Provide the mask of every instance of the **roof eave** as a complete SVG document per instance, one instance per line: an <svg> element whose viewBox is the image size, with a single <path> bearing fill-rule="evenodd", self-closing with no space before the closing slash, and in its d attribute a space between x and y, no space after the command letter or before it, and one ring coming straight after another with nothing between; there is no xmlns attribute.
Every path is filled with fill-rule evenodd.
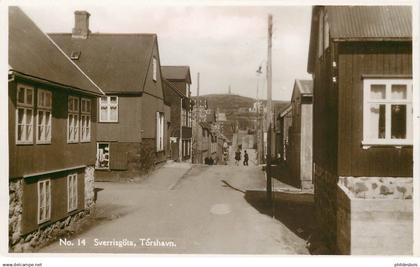
<svg viewBox="0 0 420 267"><path fill-rule="evenodd" d="M410 42L412 41L412 37L336 37L332 38L333 43L334 42L365 42L363 41L370 42L402 42L400 41Z"/></svg>

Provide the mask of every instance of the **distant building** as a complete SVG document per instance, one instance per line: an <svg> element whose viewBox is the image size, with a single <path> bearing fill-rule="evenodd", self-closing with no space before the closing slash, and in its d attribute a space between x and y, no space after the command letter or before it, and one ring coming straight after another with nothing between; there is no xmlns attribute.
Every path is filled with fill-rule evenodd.
<svg viewBox="0 0 420 267"><path fill-rule="evenodd" d="M164 84L165 94L165 98L171 106L171 113L170 136L171 141L170 146L170 151L171 159L184 161L191 159L192 141L192 104L190 88L191 83L190 70L189 66L162 66L162 73L163 77L166 81Z"/></svg>
<svg viewBox="0 0 420 267"><path fill-rule="evenodd" d="M312 9L312 21L308 65L308 72L313 75L313 158L316 214L324 237L332 251L340 254L387 255L412 254L413 220L413 127L412 97L413 93L412 70L412 9L406 6L317 6Z"/></svg>
<svg viewBox="0 0 420 267"><path fill-rule="evenodd" d="M9 7L9 65L8 84L9 94L8 98L9 118L9 249L16 252L29 251L48 242L53 236L64 232L66 228L89 212L94 203L94 173L97 127L97 97L102 95L101 89L91 82L87 76L77 68L37 26L18 7Z"/></svg>
<svg viewBox="0 0 420 267"><path fill-rule="evenodd" d="M156 164L166 160L167 144L167 125L170 115L164 112L170 111L164 102L163 86L157 36L153 34L109 34L91 33L89 29L89 13L85 11L75 11L75 26L72 33L55 33L49 35L72 60L76 64L89 75L89 77L105 91L106 95L100 98L98 106L97 159L96 166L98 179L115 179L129 177L134 173L146 172Z"/></svg>

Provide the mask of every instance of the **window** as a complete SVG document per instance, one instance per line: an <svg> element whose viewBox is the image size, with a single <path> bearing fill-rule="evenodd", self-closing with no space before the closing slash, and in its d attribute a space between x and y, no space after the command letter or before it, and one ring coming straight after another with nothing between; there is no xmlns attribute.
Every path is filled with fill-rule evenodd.
<svg viewBox="0 0 420 267"><path fill-rule="evenodd" d="M106 96L100 98L100 122L118 122L118 97L116 96Z"/></svg>
<svg viewBox="0 0 420 267"><path fill-rule="evenodd" d="M17 88L17 95L16 126L16 144L33 144L33 121L34 99L34 88L25 85L19 84Z"/></svg>
<svg viewBox="0 0 420 267"><path fill-rule="evenodd" d="M157 61L156 57L153 57L152 68L153 66L153 81L157 81Z"/></svg>
<svg viewBox="0 0 420 267"><path fill-rule="evenodd" d="M91 132L91 100L89 99L82 98L81 101L81 137L80 137L82 142L90 142Z"/></svg>
<svg viewBox="0 0 420 267"><path fill-rule="evenodd" d="M99 169L109 169L110 155L110 151L109 147L110 147L109 143L98 143L97 146L97 153L96 168Z"/></svg>
<svg viewBox="0 0 420 267"><path fill-rule="evenodd" d="M372 145L392 145L399 146L412 144L412 118L413 114L412 107L412 80L406 79L365 79L364 84L363 138L363 144L364 148L368 148Z"/></svg>
<svg viewBox="0 0 420 267"><path fill-rule="evenodd" d="M67 176L67 193L68 199L67 197L68 203L67 201L68 212L70 212L77 209L78 196L77 191L77 173L73 174L71 174Z"/></svg>
<svg viewBox="0 0 420 267"><path fill-rule="evenodd" d="M37 127L36 136L37 136L36 143L51 143L51 135L52 113L52 93L46 90L38 89L37 100Z"/></svg>
<svg viewBox="0 0 420 267"><path fill-rule="evenodd" d="M186 109L182 108L182 120L181 125L183 126L187 126L187 113Z"/></svg>
<svg viewBox="0 0 420 267"><path fill-rule="evenodd" d="M163 144L164 134L164 113L158 112L157 111L156 122L156 143L157 151L160 151L164 150Z"/></svg>
<svg viewBox="0 0 420 267"><path fill-rule="evenodd" d="M43 180L38 182L38 224L40 224L49 220L51 216L51 181L52 180L48 179L47 180Z"/></svg>
<svg viewBox="0 0 420 267"><path fill-rule="evenodd" d="M326 13L323 18L324 23L323 28L323 39L324 37L323 45L324 45L323 49L326 50L329 46L329 29L328 16Z"/></svg>
<svg viewBox="0 0 420 267"><path fill-rule="evenodd" d="M77 97L69 96L68 99L68 112L67 133L67 142L70 143L75 143L79 141L79 98Z"/></svg>

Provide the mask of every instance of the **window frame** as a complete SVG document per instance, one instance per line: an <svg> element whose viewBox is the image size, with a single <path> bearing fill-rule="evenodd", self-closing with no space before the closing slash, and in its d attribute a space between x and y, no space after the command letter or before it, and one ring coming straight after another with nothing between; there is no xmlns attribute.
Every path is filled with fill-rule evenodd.
<svg viewBox="0 0 420 267"><path fill-rule="evenodd" d="M37 204L37 220L38 224L41 224L50 220L51 218L51 179L43 179L37 182L37 197L38 195ZM48 215L45 211L45 217L41 218L41 203L41 194L45 192L49 194L48 197L48 204L46 200L46 194L44 197L45 206L43 206L44 210L44 212L48 206ZM41 185L43 184L47 184L48 181L48 191L46 187L46 190L41 192Z"/></svg>
<svg viewBox="0 0 420 267"><path fill-rule="evenodd" d="M165 148L164 143L164 133L165 117L163 112L158 112L160 111L156 112L156 151L159 152L164 151Z"/></svg>
<svg viewBox="0 0 420 267"><path fill-rule="evenodd" d="M363 149L368 149L373 146L393 146L397 147L408 146L412 146L413 144L413 82L411 78L363 78L363 110L362 119L363 117L362 145ZM385 138L369 138L369 127L372 123L369 119L369 109L370 105L375 103L381 105L385 105ZM391 105L406 105L406 138L402 139L392 138L391 135ZM407 90L406 95L407 93L406 99L391 99L391 89L392 85L399 85L401 84L406 85ZM370 93L371 85L385 85L385 99L370 99Z"/></svg>
<svg viewBox="0 0 420 267"><path fill-rule="evenodd" d="M113 95L107 96L109 95L100 97L99 98L98 104L99 108L99 122L104 123L118 123L119 121L119 97L115 95ZM116 118L115 120L111 120L111 107L116 107ZM106 106L107 113L107 117L106 119L102 118L102 114L101 110L102 106ZM111 104L111 98L112 98L115 97L116 99L116 104ZM102 98L104 98L105 96L107 100L105 104L103 104L103 102Z"/></svg>
<svg viewBox="0 0 420 267"><path fill-rule="evenodd" d="M152 62L152 78L154 82L157 82L157 58L154 56L153 55Z"/></svg>
<svg viewBox="0 0 420 267"><path fill-rule="evenodd" d="M80 103L81 101L80 121L80 142L85 142L83 143L89 142L91 141L92 121L91 122L92 114L92 103L91 99L85 98L81 98ZM84 101L86 104L86 109L89 105L90 109L83 111L83 105ZM88 122L88 126L84 126L83 123L83 118L85 118L85 125L87 120ZM86 133L86 130L88 132L87 135L82 133Z"/></svg>
<svg viewBox="0 0 420 267"><path fill-rule="evenodd" d="M79 143L80 139L80 106L81 104L80 97L70 95L68 96L67 121L67 143ZM72 126L77 133L75 138L70 138L70 126L71 128L70 121L70 115L72 115L72 117L76 124L75 126ZM74 109L70 110L70 106L69 104L71 99L77 100L77 110ZM77 117L78 118L74 119L76 115Z"/></svg>
<svg viewBox="0 0 420 267"><path fill-rule="evenodd" d="M52 134L52 119L53 93L49 90L37 88L37 97L36 118L36 144L51 144ZM43 117L45 116L46 112L49 112L49 125L39 125L39 112L43 112ZM45 127L44 130L44 134L45 132L45 128L49 127L49 134L50 135L45 138L40 140L39 126L41 126ZM41 94L43 94L44 93L50 96L50 106L40 104Z"/></svg>
<svg viewBox="0 0 420 267"><path fill-rule="evenodd" d="M15 130L15 143L18 145L28 145L34 143L34 124L35 114L34 116L35 108L35 87L24 84L18 83L16 87L16 107ZM29 126L31 130L30 134L29 139L20 140L18 139L19 133L19 110L24 110L25 124L21 124L25 127L21 136L26 136L27 127ZM24 102L19 102L19 91L22 87L24 90ZM27 124L26 121L27 116L26 115L28 110L32 110L31 120L31 124ZM32 96L31 103L26 103L27 97L27 91L32 91Z"/></svg>
<svg viewBox="0 0 420 267"><path fill-rule="evenodd" d="M70 212L77 210L78 204L78 175L77 173L74 173L67 175L67 211Z"/></svg>

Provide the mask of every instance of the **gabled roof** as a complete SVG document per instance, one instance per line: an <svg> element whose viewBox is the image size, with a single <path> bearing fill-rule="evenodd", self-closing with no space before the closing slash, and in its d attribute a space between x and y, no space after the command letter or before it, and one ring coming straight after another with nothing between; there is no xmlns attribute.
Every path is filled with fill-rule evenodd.
<svg viewBox="0 0 420 267"><path fill-rule="evenodd" d="M312 73L317 51L318 40L319 15L322 9L326 15L330 31L330 38L334 41L412 41L412 11L410 6L319 6L315 6L312 10L311 32L309 49L308 64L307 72Z"/></svg>
<svg viewBox="0 0 420 267"><path fill-rule="evenodd" d="M74 53L80 53L79 58L73 61L83 70L107 93L139 92L143 92L145 81L152 57L154 45L157 45L157 38L156 34L101 34L97 33L89 34L88 39L72 38L72 33L53 33L49 35L65 52L69 57Z"/></svg>
<svg viewBox="0 0 420 267"><path fill-rule="evenodd" d="M165 79L162 79L163 83L164 86L163 86L165 98L167 96L169 92L167 91L171 90L175 92L179 97L184 98L186 97L180 90L176 88L176 86L172 84L172 83Z"/></svg>
<svg viewBox="0 0 420 267"><path fill-rule="evenodd" d="M165 79L173 81L185 81L191 85L191 81L190 70L189 66L161 66L162 75Z"/></svg>
<svg viewBox="0 0 420 267"><path fill-rule="evenodd" d="M301 95L312 95L313 93L313 84L312 80L298 80L298 78L295 82L296 86L299 91Z"/></svg>
<svg viewBox="0 0 420 267"><path fill-rule="evenodd" d="M83 92L92 93L98 95L102 94L99 88L93 83L88 78L69 58L65 56L51 39L37 27L35 23L18 7L9 7L9 68L16 72L25 76L39 79L75 89Z"/></svg>

